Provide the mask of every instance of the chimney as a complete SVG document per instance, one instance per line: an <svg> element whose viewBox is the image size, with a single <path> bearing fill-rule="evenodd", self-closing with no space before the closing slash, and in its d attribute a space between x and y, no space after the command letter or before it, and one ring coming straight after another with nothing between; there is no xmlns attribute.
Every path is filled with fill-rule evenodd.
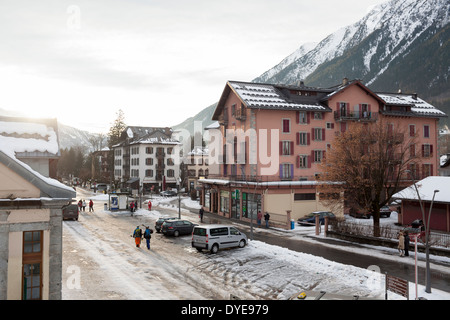
<svg viewBox="0 0 450 320"><path fill-rule="evenodd" d="M342 83L343 86L346 86L349 82L348 78L346 77L344 77Z"/></svg>
<svg viewBox="0 0 450 320"><path fill-rule="evenodd" d="M413 93L412 96L413 99L416 100L417 100L417 93Z"/></svg>

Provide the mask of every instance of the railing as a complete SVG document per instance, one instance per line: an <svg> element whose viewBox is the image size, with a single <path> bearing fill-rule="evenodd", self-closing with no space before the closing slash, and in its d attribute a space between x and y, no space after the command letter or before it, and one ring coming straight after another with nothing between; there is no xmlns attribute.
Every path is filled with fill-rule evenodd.
<svg viewBox="0 0 450 320"><path fill-rule="evenodd" d="M378 119L378 113L376 112L369 112L349 111L335 111L334 114L334 119L337 121L366 121L368 122L373 121L377 121Z"/></svg>
<svg viewBox="0 0 450 320"><path fill-rule="evenodd" d="M331 230L338 233L351 235L358 236L373 236L373 225L371 224L353 223L345 221L333 221L330 225ZM439 247L450 248L450 233L430 232L430 237L429 242L430 246ZM380 231L380 238L383 238L393 240L397 240L399 232L406 228L400 226L384 225L380 225L379 229ZM423 238L422 241L426 241Z"/></svg>

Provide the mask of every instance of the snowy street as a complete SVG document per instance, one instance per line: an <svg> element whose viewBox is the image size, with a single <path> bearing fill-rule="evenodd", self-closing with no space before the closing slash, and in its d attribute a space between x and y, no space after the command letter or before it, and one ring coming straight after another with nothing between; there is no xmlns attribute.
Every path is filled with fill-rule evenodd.
<svg viewBox="0 0 450 320"><path fill-rule="evenodd" d="M94 197L95 205L95 212L81 212L79 221L63 221L63 300L80 300L121 299L131 300L154 299L194 300L215 299L229 300L231 294L242 299L275 299L284 300L303 290L324 290L335 293L378 299L384 299L384 275L369 270L330 261L326 259L253 240L245 248L224 250L215 255L208 253L200 253L191 246L191 236L169 237L156 233L152 235L150 252L144 245L137 249L131 235L136 226L150 226L153 230L155 222L160 215L178 216L178 209L163 202L175 199L156 200L151 211L140 209L131 217L130 212L114 212L104 211L102 198ZM431 299L450 299L450 293L434 289L430 295L423 292L423 286L419 286L419 295ZM182 218L198 223L198 215L182 209ZM410 299L414 299L414 283L410 283ZM389 292L389 299L405 299ZM90 199L87 191L81 198Z"/></svg>

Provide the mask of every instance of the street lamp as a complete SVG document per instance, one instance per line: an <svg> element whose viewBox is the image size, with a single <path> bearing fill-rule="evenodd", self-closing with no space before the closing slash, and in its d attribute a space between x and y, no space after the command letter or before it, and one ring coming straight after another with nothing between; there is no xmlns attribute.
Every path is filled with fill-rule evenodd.
<svg viewBox="0 0 450 320"><path fill-rule="evenodd" d="M434 190L432 200L430 206L429 213L427 221L426 220L424 207L413 175L410 170L404 170L411 175L416 192L418 196L420 206L425 230L425 238L426 260L426 275L425 280L426 286L425 293L431 293L431 278L430 271L429 250L429 229L431 212L434 200L436 194L440 190ZM416 238L416 246L417 244L417 236ZM416 255L417 257L417 250Z"/></svg>
<svg viewBox="0 0 450 320"><path fill-rule="evenodd" d="M426 252L426 287L425 292L430 293L431 293L431 278L430 271L429 250L430 249L429 242L430 222L431 213L436 193L440 191L435 189L433 195L432 200L430 206L428 218L425 228L426 236L425 234Z"/></svg>

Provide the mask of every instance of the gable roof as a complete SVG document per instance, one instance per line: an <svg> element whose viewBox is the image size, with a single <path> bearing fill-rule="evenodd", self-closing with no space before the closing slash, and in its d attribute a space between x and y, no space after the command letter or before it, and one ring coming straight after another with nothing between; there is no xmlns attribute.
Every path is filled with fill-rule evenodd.
<svg viewBox="0 0 450 320"><path fill-rule="evenodd" d="M149 127L129 126L122 132L121 136L123 140L119 143L112 147L118 147L122 146L142 143L143 144L167 144L176 145L180 142L172 137L173 129L166 127L165 128L159 127Z"/></svg>
<svg viewBox="0 0 450 320"><path fill-rule="evenodd" d="M417 97L417 94L388 93L382 93L374 92L357 79L349 81L345 78L343 83L329 88L321 88L304 86L302 82L300 85L284 85L233 81L228 81L225 87L212 117L213 120L218 120L230 93L234 92L239 99L247 108L280 110L315 111L329 112L332 110L328 106L328 100L338 93L343 91L351 86L357 86L385 106L402 106L409 107L404 111L397 111L383 110L382 112L390 115L394 115L421 117L447 117L447 115L430 104Z"/></svg>
<svg viewBox="0 0 450 320"><path fill-rule="evenodd" d="M34 170L29 166L16 158L13 152L4 150L3 151L0 145L0 162L26 180L39 189L41 198L64 199L70 200L76 197L76 193L75 190L53 179L45 177Z"/></svg>
<svg viewBox="0 0 450 320"><path fill-rule="evenodd" d="M213 115L212 119L217 120L221 111L225 105L226 100L231 92L234 92L240 100L246 107L256 109L288 110L303 111L318 111L329 112L332 110L320 101L323 96L327 94L330 90L303 86L287 86L271 84L266 84L246 82L228 81Z"/></svg>

